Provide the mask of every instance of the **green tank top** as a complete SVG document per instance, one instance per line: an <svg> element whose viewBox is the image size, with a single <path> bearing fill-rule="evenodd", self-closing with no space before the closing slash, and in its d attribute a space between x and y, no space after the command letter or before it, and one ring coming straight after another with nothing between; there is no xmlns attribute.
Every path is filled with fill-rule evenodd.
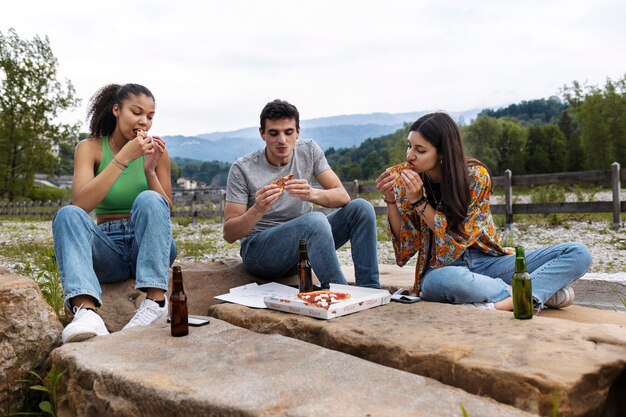
<svg viewBox="0 0 626 417"><path fill-rule="evenodd" d="M95 214L109 214L130 213L131 207L139 193L148 189L147 180L143 169L144 161L144 156L130 162L128 166L121 174L103 200L98 204L94 210ZM96 173L98 175L113 161L113 154L110 147L108 136L102 136L102 152L101 161Z"/></svg>

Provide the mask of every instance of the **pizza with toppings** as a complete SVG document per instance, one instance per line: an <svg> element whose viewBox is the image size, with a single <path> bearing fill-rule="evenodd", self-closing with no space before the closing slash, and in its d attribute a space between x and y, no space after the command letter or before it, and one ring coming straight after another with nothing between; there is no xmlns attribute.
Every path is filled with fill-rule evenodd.
<svg viewBox="0 0 626 417"><path fill-rule="evenodd" d="M285 183L293 178L294 174L292 173L288 174L288 175L271 182L271 184L273 184L277 185L279 189L283 192L285 188Z"/></svg>
<svg viewBox="0 0 626 417"><path fill-rule="evenodd" d="M307 304L326 309L329 309L330 305L344 301L351 298L351 294L347 293L336 292L328 290L321 290L317 291L302 293L298 293L298 298L302 300Z"/></svg>
<svg viewBox="0 0 626 417"><path fill-rule="evenodd" d="M400 177L402 171L406 169L411 169L411 167L409 163L408 162L404 162L393 166L388 168L387 167L387 171L393 174L396 178Z"/></svg>

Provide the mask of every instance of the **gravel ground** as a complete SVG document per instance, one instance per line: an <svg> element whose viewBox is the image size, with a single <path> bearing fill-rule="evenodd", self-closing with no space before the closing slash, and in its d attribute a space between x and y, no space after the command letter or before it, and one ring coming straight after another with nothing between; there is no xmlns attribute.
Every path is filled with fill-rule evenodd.
<svg viewBox="0 0 626 417"><path fill-rule="evenodd" d="M565 222L558 226L516 224L509 230L501 232L503 243L510 246L521 243L528 251L551 244L569 241L579 241L585 243L592 253L594 261L588 278L626 280L626 227L614 231L609 222L579 221L577 222ZM239 245L226 243L221 236L221 224L213 222L201 222L195 225L185 225L173 224L173 232L179 248L179 261L211 262L219 259L236 257L239 253ZM28 262L33 262L29 251L29 243L52 247L51 221L30 221L26 222L0 220L0 265L14 272L18 271ZM392 246L390 241L378 241L379 264L395 264ZM351 265L350 248L346 245L338 251L342 264ZM15 246L20 248L19 256L15 256ZM380 231L379 236L386 236L386 232Z"/></svg>

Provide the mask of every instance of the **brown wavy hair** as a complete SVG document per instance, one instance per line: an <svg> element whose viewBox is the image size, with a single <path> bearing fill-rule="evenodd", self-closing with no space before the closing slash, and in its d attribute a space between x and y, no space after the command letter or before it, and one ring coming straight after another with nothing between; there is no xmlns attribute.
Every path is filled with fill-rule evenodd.
<svg viewBox="0 0 626 417"><path fill-rule="evenodd" d="M473 158L467 158L462 140L461 133L456 123L448 114L441 112L436 112L422 116L410 126L410 131L419 132L421 136L435 147L441 160L441 180L440 187L443 203L442 211L446 216L449 230L457 230L465 235L461 225L466 216L470 201L470 188L468 170L468 163L481 163Z"/></svg>

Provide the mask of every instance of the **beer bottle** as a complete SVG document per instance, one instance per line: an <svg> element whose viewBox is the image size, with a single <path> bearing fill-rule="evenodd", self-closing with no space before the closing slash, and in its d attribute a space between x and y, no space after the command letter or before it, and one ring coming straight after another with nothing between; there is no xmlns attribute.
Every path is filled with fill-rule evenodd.
<svg viewBox="0 0 626 417"><path fill-rule="evenodd" d="M305 240L299 240L299 260L298 264L299 282L299 292L312 292L312 271L310 263L308 259L307 252L307 246Z"/></svg>
<svg viewBox="0 0 626 417"><path fill-rule="evenodd" d="M172 336L184 336L188 334L188 317L187 298L184 292L181 267L179 266L174 266L172 275L173 279L173 287L170 299L171 317L171 332Z"/></svg>
<svg viewBox="0 0 626 417"><path fill-rule="evenodd" d="M525 256L523 247L517 245L516 249L515 272L512 278L512 290L514 317L517 319L531 319L533 315L532 281L530 276L527 271Z"/></svg>

